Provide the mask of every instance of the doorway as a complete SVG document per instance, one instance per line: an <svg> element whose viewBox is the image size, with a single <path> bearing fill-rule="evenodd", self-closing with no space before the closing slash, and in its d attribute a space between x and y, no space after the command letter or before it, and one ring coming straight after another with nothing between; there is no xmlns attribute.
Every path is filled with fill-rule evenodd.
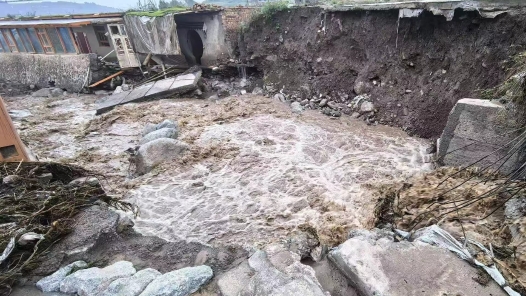
<svg viewBox="0 0 526 296"><path fill-rule="evenodd" d="M195 58L195 62L199 65L201 65L201 59L203 55L204 48L202 40L198 32L194 30L189 30L187 33L187 42L190 46L191 52Z"/></svg>

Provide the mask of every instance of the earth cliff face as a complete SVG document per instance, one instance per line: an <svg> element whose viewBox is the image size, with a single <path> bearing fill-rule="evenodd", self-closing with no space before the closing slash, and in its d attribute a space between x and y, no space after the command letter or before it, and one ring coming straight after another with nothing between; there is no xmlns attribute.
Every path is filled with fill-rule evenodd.
<svg viewBox="0 0 526 296"><path fill-rule="evenodd" d="M398 19L398 10L372 11L327 12L319 8L298 8L276 13L271 18L258 18L243 33L238 44L241 59L264 70L266 84L286 93L295 93L303 99L310 99L321 96L336 103L348 104L358 94L369 94L379 112L377 118L379 122L402 127L410 133L427 138L437 138L444 128L448 114L458 100L467 97L478 97L479 90L493 87L504 80L508 63L512 57L524 49L526 38L522 33L526 28L526 17L517 13L504 13L492 19L482 17L476 12L456 11L453 20L448 22L444 16L435 16L429 12L423 12L419 17Z"/></svg>

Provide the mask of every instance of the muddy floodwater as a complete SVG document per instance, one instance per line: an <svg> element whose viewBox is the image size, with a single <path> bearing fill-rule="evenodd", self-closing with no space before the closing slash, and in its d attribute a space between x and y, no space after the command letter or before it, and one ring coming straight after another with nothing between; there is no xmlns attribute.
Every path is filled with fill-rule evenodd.
<svg viewBox="0 0 526 296"><path fill-rule="evenodd" d="M95 116L93 112L95 97L74 97L62 102L28 99L24 100L8 99L7 104L13 109L30 110L31 116L15 121L24 139L41 159L69 161L86 167L106 177L106 187L111 193L120 194L140 207L140 214L135 221L137 231L169 240L184 239L213 244L226 244L233 243L247 246L268 243L285 237L300 226L317 228L321 240L329 243L352 227L371 227L376 199L367 188L367 184L396 181L429 169L429 165L423 162L423 154L428 142L410 137L400 129L383 126L368 126L363 121L347 117L331 118L313 110L308 110L299 115L291 112L287 104L268 98L248 95L241 97L233 97L215 102L203 100L166 100L122 106L102 116ZM169 119L179 122L181 139L191 145L192 161L166 163L151 173L137 178L130 178L130 168L124 150L137 145L142 128L148 123L157 123Z"/></svg>

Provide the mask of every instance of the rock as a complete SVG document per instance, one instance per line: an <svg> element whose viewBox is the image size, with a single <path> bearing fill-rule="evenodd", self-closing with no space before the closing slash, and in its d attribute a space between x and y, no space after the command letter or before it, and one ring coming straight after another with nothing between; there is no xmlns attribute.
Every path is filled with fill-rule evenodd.
<svg viewBox="0 0 526 296"><path fill-rule="evenodd" d="M354 285L361 295L369 296L378 295L404 296L409 295L418 287L418 295L436 295L437 291L447 291L447 295L463 295L467 296L484 295L504 296L505 294L495 282L491 282L485 287L472 280L477 276L477 269L448 250L436 247L420 242L413 243L405 241L396 243L393 239L394 234L388 231L377 230L371 231L363 230L351 233L351 238L330 252L329 258L344 274Z"/></svg>
<svg viewBox="0 0 526 296"><path fill-rule="evenodd" d="M52 89L51 90L51 96L54 97L61 97L59 96L63 95L63 90L59 88L54 88Z"/></svg>
<svg viewBox="0 0 526 296"><path fill-rule="evenodd" d="M431 144L426 148L425 153L427 154L431 154L436 153L437 149L437 148L436 144L433 143Z"/></svg>
<svg viewBox="0 0 526 296"><path fill-rule="evenodd" d="M353 112L351 115L352 118L359 118L360 117L360 113L356 112Z"/></svg>
<svg viewBox="0 0 526 296"><path fill-rule="evenodd" d="M70 274L73 269L77 270L78 269L82 269L88 266L86 262L82 261L77 261L61 268L55 272L51 275L43 278L36 283L37 288L44 292L58 292L60 289L60 284L65 277Z"/></svg>
<svg viewBox="0 0 526 296"><path fill-rule="evenodd" d="M212 96L208 97L208 100L215 101L219 100L219 96L217 94L213 94L215 95L210 95Z"/></svg>
<svg viewBox="0 0 526 296"><path fill-rule="evenodd" d="M117 86L113 92L113 95L118 94L123 92L123 90L121 86Z"/></svg>
<svg viewBox="0 0 526 296"><path fill-rule="evenodd" d="M44 238L44 235L35 233L36 232L29 232L20 236L19 241L18 239L18 244L22 246L33 245L37 243L40 240Z"/></svg>
<svg viewBox="0 0 526 296"><path fill-rule="evenodd" d="M142 132L141 135L144 136L158 129L156 124L148 123L147 123L145 127L144 127Z"/></svg>
<svg viewBox="0 0 526 296"><path fill-rule="evenodd" d="M211 268L204 265L194 267L188 267L163 274L152 281L140 295L141 296L162 296L166 295L175 296L184 296L189 295L195 292L213 277L213 272Z"/></svg>
<svg viewBox="0 0 526 296"><path fill-rule="evenodd" d="M144 174L150 171L156 166L163 162L172 160L178 157L187 150L189 149L188 144L178 140L167 138L159 138L141 145L137 153L136 162L136 169L138 174Z"/></svg>
<svg viewBox="0 0 526 296"><path fill-rule="evenodd" d="M228 271L222 274L218 279L218 285L222 296L238 296L243 288L250 280L253 275L253 272L248 263L248 261L244 261L235 268Z"/></svg>
<svg viewBox="0 0 526 296"><path fill-rule="evenodd" d="M33 84L30 84L29 86L30 90L33 90L37 87Z"/></svg>
<svg viewBox="0 0 526 296"><path fill-rule="evenodd" d="M127 84L122 84L121 87L122 91L128 91L132 88Z"/></svg>
<svg viewBox="0 0 526 296"><path fill-rule="evenodd" d="M301 231L296 233L289 238L288 239L288 250L297 254L303 259L309 257L312 250L319 245L319 241L315 237L309 233Z"/></svg>
<svg viewBox="0 0 526 296"><path fill-rule="evenodd" d="M328 107L332 109L337 110L339 109L337 104L335 102L331 101L330 100L327 104Z"/></svg>
<svg viewBox="0 0 526 296"><path fill-rule="evenodd" d="M164 121L156 125L156 129L159 130L165 128L172 128L178 130L178 125L172 121L167 119L164 120Z"/></svg>
<svg viewBox="0 0 526 296"><path fill-rule="evenodd" d="M93 94L98 95L107 95L111 93L105 90L97 90L93 92L95 93Z"/></svg>
<svg viewBox="0 0 526 296"><path fill-rule="evenodd" d="M362 103L360 107L360 111L363 113L370 112L374 111L374 104L372 102L366 101Z"/></svg>
<svg viewBox="0 0 526 296"><path fill-rule="evenodd" d="M12 120L19 120L33 115L31 113L29 110L9 110L8 113Z"/></svg>
<svg viewBox="0 0 526 296"><path fill-rule="evenodd" d="M293 113L295 113L299 114L303 112L303 109L302 105L298 102L295 102L291 103L291 108Z"/></svg>
<svg viewBox="0 0 526 296"><path fill-rule="evenodd" d="M120 261L101 269L97 267L90 268L77 271L65 277L63 281L60 284L60 292L65 293L76 293L80 296L97 296L108 287L108 285L118 278L128 277L134 275L136 271L131 262L125 261Z"/></svg>
<svg viewBox="0 0 526 296"><path fill-rule="evenodd" d="M2 183L5 185L13 185L15 184L21 179L20 176L16 175L8 175L4 177L3 176Z"/></svg>
<svg viewBox="0 0 526 296"><path fill-rule="evenodd" d="M309 104L309 100L307 99L303 100L299 103L303 106L305 106Z"/></svg>
<svg viewBox="0 0 526 296"><path fill-rule="evenodd" d="M292 295L315 296L325 296L315 276L314 271L311 267L301 264L299 256L279 247L276 248L271 246L267 252L262 251L258 251L249 258L248 263L254 274L248 282L244 279L243 287L238 296L264 295L276 295L285 296ZM227 283L223 282L221 292L229 296L228 291L224 288ZM228 271L222 278L229 278ZM230 284L238 284L231 281Z"/></svg>
<svg viewBox="0 0 526 296"><path fill-rule="evenodd" d="M117 232L120 233L124 232L133 228L134 224L134 222L126 215L121 215L119 218L117 226Z"/></svg>
<svg viewBox="0 0 526 296"><path fill-rule="evenodd" d="M230 93L232 90L230 86L223 82L218 82L217 84L213 85L213 89L215 89L216 90L219 97L226 97L230 96Z"/></svg>
<svg viewBox="0 0 526 296"><path fill-rule="evenodd" d="M162 128L157 130L156 130L147 134L140 140L139 145L143 145L154 140L164 138L175 139L178 137L178 133L176 129L172 128Z"/></svg>
<svg viewBox="0 0 526 296"><path fill-rule="evenodd" d="M243 90L240 91L241 96L242 95L244 95L248 92L247 91L243 89Z"/></svg>
<svg viewBox="0 0 526 296"><path fill-rule="evenodd" d="M361 95L369 92L370 90L370 85L362 81L356 81L354 85L354 91L357 95Z"/></svg>
<svg viewBox="0 0 526 296"><path fill-rule="evenodd" d="M34 92L33 92L31 96L36 97L47 97L51 96L51 89L49 88L43 88Z"/></svg>
<svg viewBox="0 0 526 296"><path fill-rule="evenodd" d="M81 177L71 181L69 184L71 186L81 186L85 185L96 186L100 184L98 178L96 177Z"/></svg>
<svg viewBox="0 0 526 296"><path fill-rule="evenodd" d="M327 105L328 101L327 99L322 99L319 104L320 107L325 107Z"/></svg>
<svg viewBox="0 0 526 296"><path fill-rule="evenodd" d="M133 276L124 278L120 278L113 281L99 296L137 296L156 278L162 274L154 269L148 268L137 272Z"/></svg>
<svg viewBox="0 0 526 296"><path fill-rule="evenodd" d="M283 94L279 93L278 93L276 94L275 94L273 98L276 100L278 100L282 102L285 102L286 100L285 96Z"/></svg>
<svg viewBox="0 0 526 296"><path fill-rule="evenodd" d="M332 110L330 113L331 116L334 117L341 117L341 115L342 115L340 111L336 110Z"/></svg>
<svg viewBox="0 0 526 296"><path fill-rule="evenodd" d="M35 270L35 274L49 274L57 270L63 262L69 261L70 262L80 260L87 257L84 255L89 252L99 241L100 237L104 234L114 232L116 228L119 215L113 211L109 210L103 205L94 205L81 211L75 218L75 222L71 225L72 231L55 245L45 257L46 264L42 264Z"/></svg>
<svg viewBox="0 0 526 296"><path fill-rule="evenodd" d="M259 87L255 87L252 92L252 94L258 95L262 95L263 93L263 89Z"/></svg>
<svg viewBox="0 0 526 296"><path fill-rule="evenodd" d="M61 94L64 96L68 96L70 94L66 91L65 91Z"/></svg>

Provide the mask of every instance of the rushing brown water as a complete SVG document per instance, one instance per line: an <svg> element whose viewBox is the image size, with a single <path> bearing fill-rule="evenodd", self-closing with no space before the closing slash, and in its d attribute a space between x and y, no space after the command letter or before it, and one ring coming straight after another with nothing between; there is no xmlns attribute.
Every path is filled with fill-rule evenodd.
<svg viewBox="0 0 526 296"><path fill-rule="evenodd" d="M203 160L160 180L140 187L130 193L130 199L140 207L141 214L136 221L136 229L144 234L156 235L168 240L177 238L212 243L234 243L250 245L257 243L264 243L283 238L300 224L307 223L319 229L335 227L366 227L371 224L375 200L362 185L368 183L388 182L401 179L426 169L426 165L421 161L425 142L411 137L398 129L382 126L368 126L358 120L343 118L335 120L314 111L308 111L299 116L289 113L285 116L258 114L248 118L241 118L225 124L215 124L205 127L193 144L204 148L211 145L240 149L234 158Z"/></svg>

